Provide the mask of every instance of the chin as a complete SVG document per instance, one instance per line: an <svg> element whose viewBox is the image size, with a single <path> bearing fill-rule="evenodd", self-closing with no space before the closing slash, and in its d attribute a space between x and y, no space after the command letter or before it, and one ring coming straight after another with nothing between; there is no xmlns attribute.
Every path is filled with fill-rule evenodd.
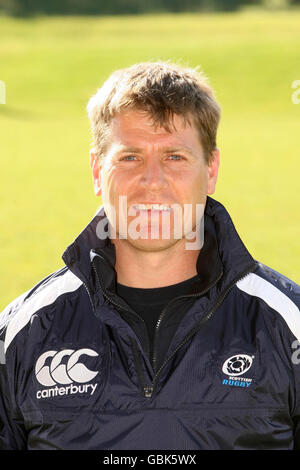
<svg viewBox="0 0 300 470"><path fill-rule="evenodd" d="M166 239L168 240L162 239L130 239L131 238L127 239L127 241L132 247L138 250L146 252L158 252L162 251L167 250L175 246L180 240L176 239Z"/></svg>

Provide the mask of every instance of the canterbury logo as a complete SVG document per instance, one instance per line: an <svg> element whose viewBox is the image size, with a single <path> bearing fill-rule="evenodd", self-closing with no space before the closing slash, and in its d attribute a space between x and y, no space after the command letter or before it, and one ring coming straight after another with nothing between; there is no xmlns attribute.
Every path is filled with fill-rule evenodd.
<svg viewBox="0 0 300 470"><path fill-rule="evenodd" d="M77 361L84 355L95 357L99 354L90 349L83 348L76 351L72 349L67 349L60 351L51 350L44 353L40 356L36 363L35 370L35 374L38 381L43 385L49 387L58 384L65 385L74 383L72 382L85 383L91 381L98 373L98 371L91 371L82 363ZM50 365L45 365L47 358L52 358ZM66 356L70 358L62 364L62 361Z"/></svg>

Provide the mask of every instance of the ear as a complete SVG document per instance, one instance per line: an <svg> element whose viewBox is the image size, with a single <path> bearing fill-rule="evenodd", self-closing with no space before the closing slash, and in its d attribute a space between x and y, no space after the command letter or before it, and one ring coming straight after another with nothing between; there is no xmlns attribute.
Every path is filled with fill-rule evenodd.
<svg viewBox="0 0 300 470"><path fill-rule="evenodd" d="M220 152L218 148L214 149L216 150L213 150L210 158L210 162L208 165L208 181L207 194L213 194L215 191L217 181L218 173L220 162Z"/></svg>
<svg viewBox="0 0 300 470"><path fill-rule="evenodd" d="M101 165L100 161L95 152L93 148L90 151L90 164L92 171L92 175L94 187L94 191L96 196L101 196L102 191L101 186Z"/></svg>

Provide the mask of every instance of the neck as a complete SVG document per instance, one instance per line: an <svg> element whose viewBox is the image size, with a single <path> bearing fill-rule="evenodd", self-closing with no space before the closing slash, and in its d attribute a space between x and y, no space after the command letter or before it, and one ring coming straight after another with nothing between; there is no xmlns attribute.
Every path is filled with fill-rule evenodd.
<svg viewBox="0 0 300 470"><path fill-rule="evenodd" d="M147 251L138 249L123 239L114 239L114 243L116 251L116 260L115 269L117 273L117 282L130 287L145 288L149 288L162 287L182 282L196 275L197 274L196 263L199 254L199 250L185 250L184 240L180 240L174 245L163 250Z"/></svg>

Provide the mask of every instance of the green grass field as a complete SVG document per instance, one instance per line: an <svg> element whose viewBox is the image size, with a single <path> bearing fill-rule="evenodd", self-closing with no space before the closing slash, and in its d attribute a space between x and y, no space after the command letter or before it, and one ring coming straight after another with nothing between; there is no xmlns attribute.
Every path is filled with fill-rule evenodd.
<svg viewBox="0 0 300 470"><path fill-rule="evenodd" d="M223 110L218 141L222 158L217 191L214 197L228 209L243 240L254 257L296 281L300 282L299 237L299 212L300 106L292 103L292 82L300 79L300 12L256 12L256 13L160 15L135 17L41 18L25 20L0 17L0 79L6 83L6 105L0 105L0 153L1 157L0 214L0 310L14 298L63 265L61 254L90 220L100 203L93 193L88 155L91 139L85 108L89 98L113 70L139 61L167 59L191 66L200 65L210 79Z"/></svg>

